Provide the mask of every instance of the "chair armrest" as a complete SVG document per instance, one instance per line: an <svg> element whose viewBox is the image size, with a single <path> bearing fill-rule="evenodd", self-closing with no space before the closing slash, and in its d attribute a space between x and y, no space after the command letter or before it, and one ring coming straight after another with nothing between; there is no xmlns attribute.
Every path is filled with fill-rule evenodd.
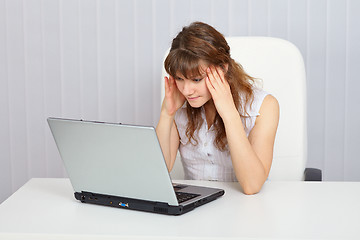
<svg viewBox="0 0 360 240"><path fill-rule="evenodd" d="M322 181L322 171L320 169L312 168L306 168L304 172L304 180L307 181Z"/></svg>

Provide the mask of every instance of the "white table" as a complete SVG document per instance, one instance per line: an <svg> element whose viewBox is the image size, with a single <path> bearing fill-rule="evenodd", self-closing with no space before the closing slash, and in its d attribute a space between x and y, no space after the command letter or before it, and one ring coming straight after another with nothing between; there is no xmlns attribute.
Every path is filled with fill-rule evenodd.
<svg viewBox="0 0 360 240"><path fill-rule="evenodd" d="M8 199L0 205L0 239L134 239L306 239L360 239L360 182L266 182L260 194L249 196L242 194L237 183L204 182L198 181L176 181L187 183L221 188L225 189L225 195L219 199L196 209L181 216L170 216L81 203L74 199L73 190L68 179L32 179Z"/></svg>

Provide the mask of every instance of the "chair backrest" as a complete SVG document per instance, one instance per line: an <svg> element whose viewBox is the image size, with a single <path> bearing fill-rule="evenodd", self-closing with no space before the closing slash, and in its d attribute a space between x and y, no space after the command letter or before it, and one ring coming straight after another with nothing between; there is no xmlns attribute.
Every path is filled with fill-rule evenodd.
<svg viewBox="0 0 360 240"><path fill-rule="evenodd" d="M267 37L227 37L231 55L234 60L242 65L246 72L251 76L261 80L263 89L275 96L278 100L280 105L280 119L274 147L274 154L272 166L269 176L269 180L302 180L306 162L307 154L306 101L306 80L304 63L302 56L297 47L288 41L282 39ZM183 170L179 159L178 158L171 174L174 179L183 178ZM163 100L164 92L164 81L162 81L162 98ZM165 71L163 68L163 75L165 76Z"/></svg>

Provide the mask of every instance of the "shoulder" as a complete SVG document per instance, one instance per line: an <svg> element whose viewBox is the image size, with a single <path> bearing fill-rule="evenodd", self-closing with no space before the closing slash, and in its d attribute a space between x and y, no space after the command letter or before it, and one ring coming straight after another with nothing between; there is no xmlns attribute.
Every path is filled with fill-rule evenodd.
<svg viewBox="0 0 360 240"><path fill-rule="evenodd" d="M260 88L254 88L253 90L253 94L254 98L252 103L250 107L248 108L250 116L255 117L256 117L255 124L254 122L255 125L260 123L261 122L268 122L266 123L272 122L277 125L279 118L279 104L275 96L274 96L268 92Z"/></svg>
<svg viewBox="0 0 360 240"><path fill-rule="evenodd" d="M278 101L273 95L269 94L265 96L263 100L259 111L261 116L261 114L262 112L267 111L279 111L279 105Z"/></svg>
<svg viewBox="0 0 360 240"><path fill-rule="evenodd" d="M259 110L259 116L255 123L257 123L261 121L272 122L277 124L279 120L280 107L278 101L273 95L267 94L263 100Z"/></svg>
<svg viewBox="0 0 360 240"><path fill-rule="evenodd" d="M252 143L258 141L260 139L268 142L272 142L274 141L279 122L279 116L280 112L279 108L279 104L276 98L272 95L268 94L264 99L259 110L259 114L255 120L255 124L249 135L249 139Z"/></svg>
<svg viewBox="0 0 360 240"><path fill-rule="evenodd" d="M279 107L279 105L278 100L274 96L269 94L269 96L268 94L264 100L265 101L268 103L277 107Z"/></svg>
<svg viewBox="0 0 360 240"><path fill-rule="evenodd" d="M259 109L263 101L266 97L270 95L270 93L260 88L253 88L253 94L254 98L253 103L254 104L260 105L258 107Z"/></svg>
<svg viewBox="0 0 360 240"><path fill-rule="evenodd" d="M246 111L250 117L256 117L260 115L260 109L264 100L267 96L272 96L267 92L260 88L254 87L252 91L253 95L253 99L249 102L245 103L243 98L241 97L242 100L245 105L246 103L245 107Z"/></svg>

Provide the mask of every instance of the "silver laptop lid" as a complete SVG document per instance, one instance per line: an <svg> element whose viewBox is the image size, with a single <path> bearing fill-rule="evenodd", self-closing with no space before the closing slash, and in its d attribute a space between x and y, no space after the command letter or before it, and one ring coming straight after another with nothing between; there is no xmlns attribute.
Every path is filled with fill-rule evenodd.
<svg viewBox="0 0 360 240"><path fill-rule="evenodd" d="M86 191L94 193L118 196L144 200L164 202L177 207L178 204L171 181L160 147L154 127L126 125L51 118L48 118L48 122L73 187L76 192Z"/></svg>

